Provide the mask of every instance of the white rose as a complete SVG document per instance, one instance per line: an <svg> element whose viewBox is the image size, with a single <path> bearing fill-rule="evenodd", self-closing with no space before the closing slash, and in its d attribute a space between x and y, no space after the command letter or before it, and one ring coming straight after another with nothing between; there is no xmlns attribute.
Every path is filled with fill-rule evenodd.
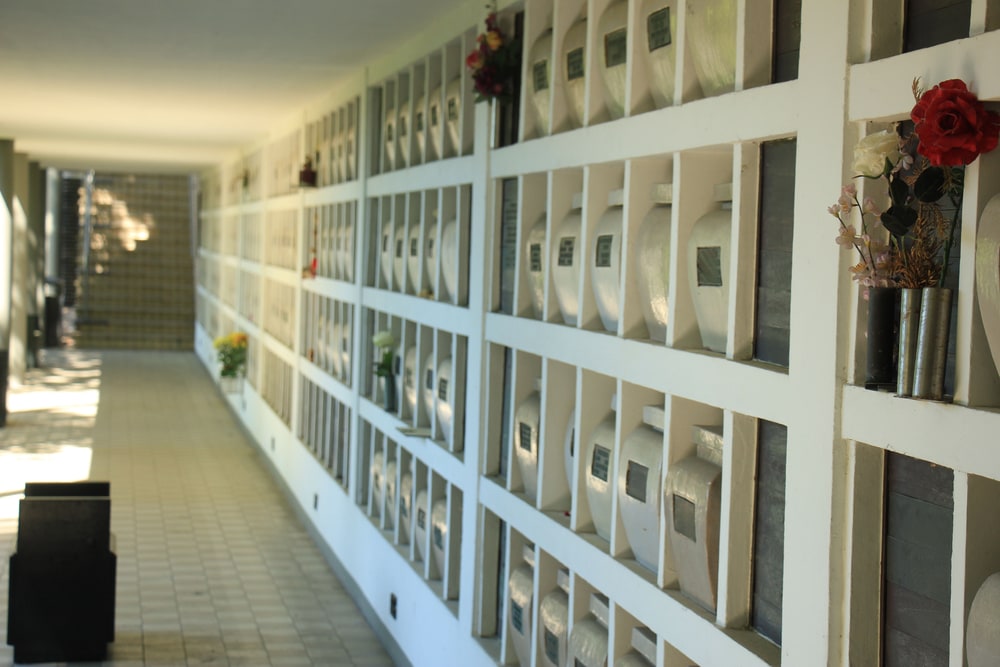
<svg viewBox="0 0 1000 667"><path fill-rule="evenodd" d="M378 348L387 348L392 347L395 343L394 337L392 335L389 331L380 331L375 334L372 339L373 344Z"/></svg>
<svg viewBox="0 0 1000 667"><path fill-rule="evenodd" d="M854 173L868 177L875 178L879 177L885 172L885 165L887 158L894 166L899 157L899 139L894 131L882 131L867 136L860 140L854 150L854 160L853 169Z"/></svg>

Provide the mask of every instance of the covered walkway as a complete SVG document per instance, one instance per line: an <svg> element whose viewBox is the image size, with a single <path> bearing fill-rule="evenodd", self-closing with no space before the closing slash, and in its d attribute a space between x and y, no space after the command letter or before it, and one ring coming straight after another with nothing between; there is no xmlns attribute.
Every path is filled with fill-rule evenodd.
<svg viewBox="0 0 1000 667"><path fill-rule="evenodd" d="M0 667L12 665L12 649L6 645L8 560L16 539L18 498L25 481L110 480L112 493L112 522L118 558L116 637L106 664L118 667L208 665L295 667L305 665L389 665L393 663L317 549L192 352L102 352L64 350L45 353L42 369L30 371L27 385L10 390L8 426L0 431Z"/></svg>

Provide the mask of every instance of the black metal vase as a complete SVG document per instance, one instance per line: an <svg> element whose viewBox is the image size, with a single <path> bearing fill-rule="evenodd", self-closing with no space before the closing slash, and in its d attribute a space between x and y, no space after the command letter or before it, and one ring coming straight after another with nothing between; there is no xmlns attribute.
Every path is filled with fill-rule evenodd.
<svg viewBox="0 0 1000 667"><path fill-rule="evenodd" d="M896 359L895 355L897 347L896 333L898 288L873 287L868 289L869 295L869 302L867 326L867 348L865 389L891 391L896 389Z"/></svg>
<svg viewBox="0 0 1000 667"><path fill-rule="evenodd" d="M396 403L396 377L392 374L379 377L382 385L384 406L386 411L391 413L395 413L397 408Z"/></svg>

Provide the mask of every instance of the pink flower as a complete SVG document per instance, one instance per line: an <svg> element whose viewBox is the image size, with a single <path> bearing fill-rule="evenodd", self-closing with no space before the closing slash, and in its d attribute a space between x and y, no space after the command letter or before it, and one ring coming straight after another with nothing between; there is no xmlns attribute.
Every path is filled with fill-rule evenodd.
<svg viewBox="0 0 1000 667"><path fill-rule="evenodd" d="M846 225L840 228L840 232L834 241L843 249L849 249L854 247L857 238L855 230L852 225Z"/></svg>
<svg viewBox="0 0 1000 667"><path fill-rule="evenodd" d="M866 213L870 213L876 216L880 216L882 212L871 197L866 197L864 200L864 205L863 209Z"/></svg>

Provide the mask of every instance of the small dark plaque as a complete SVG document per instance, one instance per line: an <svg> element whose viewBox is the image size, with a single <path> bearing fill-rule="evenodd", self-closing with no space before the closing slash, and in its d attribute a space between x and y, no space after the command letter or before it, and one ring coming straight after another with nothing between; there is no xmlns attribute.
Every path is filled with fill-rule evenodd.
<svg viewBox="0 0 1000 667"><path fill-rule="evenodd" d="M541 244L536 243L530 245L529 252L530 256L529 260L530 272L537 273L542 271Z"/></svg>
<svg viewBox="0 0 1000 667"><path fill-rule="evenodd" d="M393 125L390 121L386 126L386 142L392 142L394 137L393 136Z"/></svg>
<svg viewBox="0 0 1000 667"><path fill-rule="evenodd" d="M425 382L425 388L428 390L433 391L434 387L434 380L433 376L434 374L432 369L427 369L426 373Z"/></svg>
<svg viewBox="0 0 1000 667"><path fill-rule="evenodd" d="M382 248L382 252L387 252L389 247L389 232L387 231L383 233Z"/></svg>
<svg viewBox="0 0 1000 667"><path fill-rule="evenodd" d="M573 266L573 261L575 242L575 237L564 237L560 239L558 258L558 266L562 266L569 267Z"/></svg>
<svg viewBox="0 0 1000 667"><path fill-rule="evenodd" d="M443 550L444 548L444 538L443 534L441 530L438 526L434 526L433 531L433 536L434 542L436 547Z"/></svg>
<svg viewBox="0 0 1000 667"><path fill-rule="evenodd" d="M520 448L530 452L532 448L531 446L532 440L532 427L528 424L524 422L519 422L519 437L520 441L519 444Z"/></svg>
<svg viewBox="0 0 1000 667"><path fill-rule="evenodd" d="M578 659L574 658L574 667L588 667Z"/></svg>
<svg viewBox="0 0 1000 667"><path fill-rule="evenodd" d="M511 602L511 620L513 628L520 634L524 635L523 626L523 608L515 602Z"/></svg>
<svg viewBox="0 0 1000 667"><path fill-rule="evenodd" d="M670 19L670 9L667 7L650 14L647 18L647 31L648 49L650 53L671 44Z"/></svg>
<svg viewBox="0 0 1000 667"><path fill-rule="evenodd" d="M436 126L439 122L438 117L438 106L434 103L430 108L430 122L432 126Z"/></svg>
<svg viewBox="0 0 1000 667"><path fill-rule="evenodd" d="M584 49L581 47L569 52L566 57L567 75L567 80L575 80L584 76Z"/></svg>
<svg viewBox="0 0 1000 667"><path fill-rule="evenodd" d="M554 664L559 664L559 642L557 637L547 628L544 629L544 649L546 657Z"/></svg>
<svg viewBox="0 0 1000 667"><path fill-rule="evenodd" d="M419 249L419 242L417 238L412 238L410 241L410 257L417 257Z"/></svg>
<svg viewBox="0 0 1000 667"><path fill-rule="evenodd" d="M698 286L710 286L721 287L723 284L721 261L721 248L717 246L711 247L697 247L697 263L696 265Z"/></svg>
<svg viewBox="0 0 1000 667"><path fill-rule="evenodd" d="M418 111L415 116L415 130L418 132L422 132L424 129L424 115L422 111Z"/></svg>
<svg viewBox="0 0 1000 667"><path fill-rule="evenodd" d="M342 338L342 342L341 347L342 347L342 351L347 352L348 350L348 339L346 338ZM398 375L398 370L397 373Z"/></svg>
<svg viewBox="0 0 1000 667"><path fill-rule="evenodd" d="M434 242L435 242L434 238L428 238L426 248L427 258L432 260L434 256Z"/></svg>
<svg viewBox="0 0 1000 667"><path fill-rule="evenodd" d="M649 468L629 459L626 474L626 491L627 495L643 503L646 503L646 495L648 472Z"/></svg>
<svg viewBox="0 0 1000 667"><path fill-rule="evenodd" d="M538 92L549 89L548 70L548 59L535 62L532 69L534 91Z"/></svg>
<svg viewBox="0 0 1000 667"><path fill-rule="evenodd" d="M627 30L623 28L606 34L604 40L605 64L608 69L625 63L627 59Z"/></svg>
<svg viewBox="0 0 1000 667"><path fill-rule="evenodd" d="M407 387L414 383L413 370L408 368L404 372L404 383Z"/></svg>
<svg viewBox="0 0 1000 667"><path fill-rule="evenodd" d="M396 243L396 248L395 255L398 259L403 257L403 240L399 239Z"/></svg>
<svg viewBox="0 0 1000 667"><path fill-rule="evenodd" d="M613 235L603 235L598 237L596 241L595 266L599 268L611 267L613 239Z"/></svg>
<svg viewBox="0 0 1000 667"><path fill-rule="evenodd" d="M695 504L686 498L673 493L673 515L674 527L676 531L694 542L697 542L697 535L695 523L695 518L696 508Z"/></svg>
<svg viewBox="0 0 1000 667"><path fill-rule="evenodd" d="M419 529L425 529L426 525L426 513L424 509L418 509L417 522Z"/></svg>
<svg viewBox="0 0 1000 667"><path fill-rule="evenodd" d="M444 378L440 378L438 385L438 398L443 401L448 401L448 381Z"/></svg>
<svg viewBox="0 0 1000 667"><path fill-rule="evenodd" d="M402 138L406 137L407 131L407 125L406 116L399 118L399 136L402 140Z"/></svg>
<svg viewBox="0 0 1000 667"><path fill-rule="evenodd" d="M608 481L610 461L610 450L600 445L595 445L591 465L591 475L600 480L606 482Z"/></svg>
<svg viewBox="0 0 1000 667"><path fill-rule="evenodd" d="M448 120L451 122L457 122L458 118L458 101L456 97L452 97L447 100L448 108Z"/></svg>

